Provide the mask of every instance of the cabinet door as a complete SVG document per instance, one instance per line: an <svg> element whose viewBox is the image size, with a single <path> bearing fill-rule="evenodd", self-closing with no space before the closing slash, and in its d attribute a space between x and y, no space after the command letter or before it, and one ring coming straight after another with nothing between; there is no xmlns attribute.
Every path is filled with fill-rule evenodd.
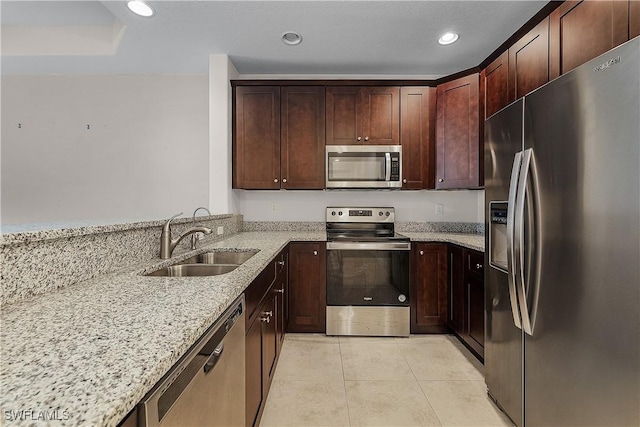
<svg viewBox="0 0 640 427"><path fill-rule="evenodd" d="M277 353L280 354L280 350L284 339L284 334L286 330L288 321L288 309L287 305L288 297L288 252L286 249L280 253L276 259L276 281L274 285L274 291L276 295L275 308L276 331L277 339Z"/></svg>
<svg viewBox="0 0 640 427"><path fill-rule="evenodd" d="M414 244L412 255L413 264L411 270L412 274L410 299L411 305L411 333L434 333L447 331L448 302L447 283L447 271L448 261L446 244L424 243Z"/></svg>
<svg viewBox="0 0 640 427"><path fill-rule="evenodd" d="M401 132L400 143L402 147L402 165L403 189L433 189L435 178L435 125L436 89L429 87L401 87Z"/></svg>
<svg viewBox="0 0 640 427"><path fill-rule="evenodd" d="M362 138L359 134L362 127L361 120L359 116L360 102L361 93L358 87L326 87L326 145L350 145L362 143ZM360 136L360 141L357 140L358 136Z"/></svg>
<svg viewBox="0 0 640 427"><path fill-rule="evenodd" d="M262 378L262 325L261 316L258 316L250 326L247 331L245 337L245 397L246 423L247 427L253 427L259 412L263 397Z"/></svg>
<svg viewBox="0 0 640 427"><path fill-rule="evenodd" d="M280 188L291 189L323 189L325 185L324 178L325 116L325 96L324 87L305 86L301 87L286 86L281 88L281 177L282 183Z"/></svg>
<svg viewBox="0 0 640 427"><path fill-rule="evenodd" d="M360 135L364 144L379 145L398 145L400 140L399 135L399 109L400 99L399 87L363 87L361 90L361 110L360 114L362 118L362 130Z"/></svg>
<svg viewBox="0 0 640 427"><path fill-rule="evenodd" d="M482 71L481 80L483 82L485 94L484 117L485 119L492 115L508 104L510 100L508 88L509 66L509 52L505 52L495 60Z"/></svg>
<svg viewBox="0 0 640 427"><path fill-rule="evenodd" d="M233 188L254 189L280 189L280 88L276 86L246 87L236 87L234 105L235 116L233 134Z"/></svg>
<svg viewBox="0 0 640 427"><path fill-rule="evenodd" d="M481 172L482 154L480 149L479 80L478 73L437 86L437 120L436 127L437 131L436 160L436 189L457 189L474 188L481 185Z"/></svg>
<svg viewBox="0 0 640 427"><path fill-rule="evenodd" d="M291 243L289 249L289 317L288 332L309 332L324 333L326 329L326 248L324 242L315 242L311 243Z"/></svg>
<svg viewBox="0 0 640 427"><path fill-rule="evenodd" d="M550 38L549 42L550 54L550 78L552 79L571 70L576 67L628 40L629 32L629 2L616 0L602 0L598 1L566 1L550 14Z"/></svg>
<svg viewBox="0 0 640 427"><path fill-rule="evenodd" d="M277 323L275 315L275 307L276 299L275 294L272 289L271 292L266 298L263 304L260 318L262 329L262 395L266 398L275 370L278 344L277 339L276 327Z"/></svg>
<svg viewBox="0 0 640 427"><path fill-rule="evenodd" d="M468 277L467 284L467 300L468 310L467 314L468 332L468 344L483 357L484 343L484 280L477 277Z"/></svg>
<svg viewBox="0 0 640 427"><path fill-rule="evenodd" d="M449 249L449 300L450 304L449 309L449 325L451 329L464 339L467 333L466 322L466 298L465 274L464 249L450 244Z"/></svg>
<svg viewBox="0 0 640 427"><path fill-rule="evenodd" d="M548 82L549 78L549 18L547 17L512 46L509 49L509 101L513 101L521 97Z"/></svg>

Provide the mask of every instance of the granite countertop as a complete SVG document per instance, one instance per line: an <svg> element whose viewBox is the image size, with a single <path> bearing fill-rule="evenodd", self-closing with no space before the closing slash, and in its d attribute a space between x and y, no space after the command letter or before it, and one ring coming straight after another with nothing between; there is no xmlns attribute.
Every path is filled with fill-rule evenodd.
<svg viewBox="0 0 640 427"><path fill-rule="evenodd" d="M478 234L438 233L440 232L400 232L400 234L409 237L412 241L423 242L444 242L451 243L466 247L477 251L484 252L485 248L485 236Z"/></svg>
<svg viewBox="0 0 640 427"><path fill-rule="evenodd" d="M128 413L245 289L267 264L291 241L326 241L325 232L243 232L193 251L178 253L170 260L155 260L83 282L3 308L0 356L0 379L2 418L6 425L116 426ZM151 271L201 252L220 249L241 250L258 249L258 253L234 271L221 276L172 278L141 276L142 272ZM411 233L404 234L416 241L444 241L482 250L484 240L482 236L436 233Z"/></svg>

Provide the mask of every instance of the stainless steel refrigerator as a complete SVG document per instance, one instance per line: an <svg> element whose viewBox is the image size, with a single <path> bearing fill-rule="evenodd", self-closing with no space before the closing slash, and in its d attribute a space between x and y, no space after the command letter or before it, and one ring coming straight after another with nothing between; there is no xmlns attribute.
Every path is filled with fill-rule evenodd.
<svg viewBox="0 0 640 427"><path fill-rule="evenodd" d="M501 110L485 122L486 269L485 311L485 375L489 394L518 426L640 426L640 38L635 39L552 81Z"/></svg>

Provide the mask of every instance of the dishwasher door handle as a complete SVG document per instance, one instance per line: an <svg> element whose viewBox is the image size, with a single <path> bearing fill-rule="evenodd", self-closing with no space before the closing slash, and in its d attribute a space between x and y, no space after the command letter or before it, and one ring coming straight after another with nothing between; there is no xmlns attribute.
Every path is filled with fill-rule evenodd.
<svg viewBox="0 0 640 427"><path fill-rule="evenodd" d="M221 342L214 350L204 366L204 373L207 373L213 369L221 356L222 353L224 349L224 342Z"/></svg>

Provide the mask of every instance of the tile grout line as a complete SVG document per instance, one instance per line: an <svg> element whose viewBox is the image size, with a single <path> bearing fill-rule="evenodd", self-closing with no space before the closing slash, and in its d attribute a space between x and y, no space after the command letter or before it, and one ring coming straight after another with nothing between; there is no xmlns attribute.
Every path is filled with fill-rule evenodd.
<svg viewBox="0 0 640 427"><path fill-rule="evenodd" d="M404 352L403 352L401 347L395 339L394 341L399 350L401 355L409 367L415 380L425 399L430 407L440 426L444 425L431 401L429 399L421 385L411 365L407 359Z"/></svg>
<svg viewBox="0 0 640 427"><path fill-rule="evenodd" d="M339 336L338 338L339 350L341 367L342 373L342 379L345 396L345 402L347 410L347 413L349 424L350 427L352 424L350 407L349 406L349 401L347 393L346 380L344 370L344 366L342 356L342 341Z"/></svg>

